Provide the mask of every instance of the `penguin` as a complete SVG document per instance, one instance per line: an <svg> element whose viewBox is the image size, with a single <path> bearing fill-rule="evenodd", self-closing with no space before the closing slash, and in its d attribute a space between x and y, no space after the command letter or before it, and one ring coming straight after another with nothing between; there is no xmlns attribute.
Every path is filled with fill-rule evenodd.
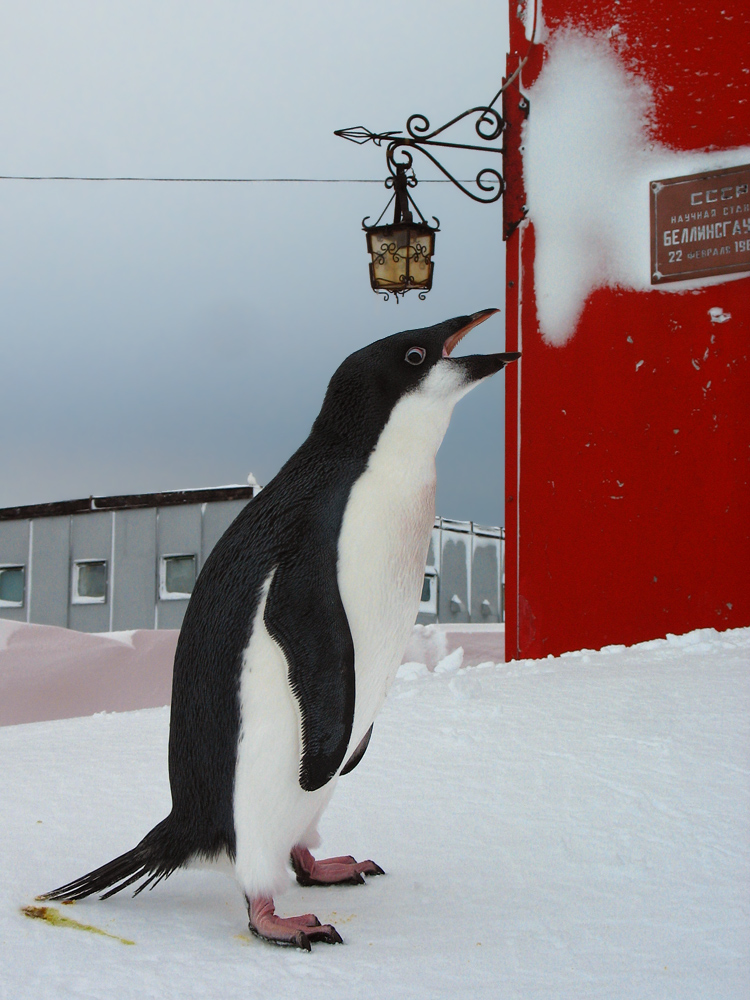
<svg viewBox="0 0 750 1000"><path fill-rule="evenodd" d="M302 886L358 883L384 872L377 864L347 856L316 860L311 852L320 844L317 827L340 776L349 773L364 756L377 714L394 679L417 614L435 508L435 457L458 399L520 355L516 353L451 357L462 337L499 310L489 309L387 337L351 354L334 373L310 435L269 484L252 498L215 546L199 574L184 617L174 660L168 759L172 809L131 851L39 898L73 901L97 892L104 899L140 881L134 896L184 867L215 866L232 872L246 900L250 932L267 942L311 950L311 942L341 943L338 931L311 914L283 919L275 913L274 897L287 883L289 863Z"/></svg>

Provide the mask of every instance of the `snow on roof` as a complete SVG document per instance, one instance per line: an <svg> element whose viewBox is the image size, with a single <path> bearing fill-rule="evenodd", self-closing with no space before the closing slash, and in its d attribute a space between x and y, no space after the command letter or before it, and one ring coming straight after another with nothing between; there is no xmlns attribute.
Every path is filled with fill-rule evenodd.
<svg viewBox="0 0 750 1000"><path fill-rule="evenodd" d="M105 511L170 506L252 498L254 490L258 490L257 485L233 484L217 487L190 488L153 493L119 495L99 497L91 496L85 498L5 508L0 508L0 521Z"/></svg>

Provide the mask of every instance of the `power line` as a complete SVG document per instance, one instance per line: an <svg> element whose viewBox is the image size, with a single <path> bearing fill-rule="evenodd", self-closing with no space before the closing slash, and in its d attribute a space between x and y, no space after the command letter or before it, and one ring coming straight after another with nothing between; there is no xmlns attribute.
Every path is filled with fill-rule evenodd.
<svg viewBox="0 0 750 1000"><path fill-rule="evenodd" d="M293 183L308 184L383 184L383 179L301 178L254 178L170 177L106 176L40 175L0 175L0 180L13 181L67 181L90 182L135 182L158 183L197 183L246 184ZM418 181L420 184L435 183L439 184L452 183L445 179L426 179ZM473 179L461 183L474 183Z"/></svg>

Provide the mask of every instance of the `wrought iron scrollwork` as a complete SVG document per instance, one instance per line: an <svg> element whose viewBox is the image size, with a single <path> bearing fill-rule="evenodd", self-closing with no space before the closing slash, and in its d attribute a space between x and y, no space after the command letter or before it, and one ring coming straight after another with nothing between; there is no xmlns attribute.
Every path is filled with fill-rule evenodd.
<svg viewBox="0 0 750 1000"><path fill-rule="evenodd" d="M465 186L471 182L458 179L452 169L446 168L438 157L441 150L460 150L502 156L505 152L502 140L508 123L493 106L516 80L531 54L536 35L538 0L530 0L534 5L534 21L528 51L488 104L470 108L434 129L425 115L419 113L408 116L404 130L375 133L361 125L335 131L335 135L361 145L371 142L378 147L385 146L388 175L384 185L394 193L374 225L369 225L369 215L362 220L371 257L370 280L372 289L387 300L392 296L397 300L408 291L418 289L421 301L432 284L435 233L439 230L439 220L433 216L434 226L427 222L408 191L418 183L413 169L415 149L425 156L447 180L475 202L491 204L503 197L506 187L501 169L491 165L482 166L477 172L472 190ZM445 141L448 131L471 117L477 141L472 143ZM390 205L394 205L394 223L379 225ZM521 96L520 111L528 118L528 99ZM516 125L515 111L511 107L509 118ZM421 221L415 223L412 207ZM401 273L402 259L405 273ZM410 272L413 264L416 274Z"/></svg>
<svg viewBox="0 0 750 1000"><path fill-rule="evenodd" d="M432 284L435 233L439 230L439 220L433 216L434 225L427 222L409 192L418 184L413 168L415 151L420 152L455 186L474 201L488 205L499 200L505 189L502 173L493 166L482 166L476 175L473 191L437 158L440 150L462 150L503 156L502 145L494 145L502 136L506 123L492 104L470 108L437 128L432 128L429 120L424 114L413 114L407 120L405 130L376 133L363 126L337 130L336 135L361 145L370 142L379 147L385 145L388 174L384 186L394 192L375 224L369 224L369 215L361 223L367 235L370 264L370 283L374 291L387 299L392 296L398 301L407 291L416 290L423 301ZM453 127L471 117L478 142L462 143L447 141L445 135ZM379 225L390 205L394 205L393 224ZM415 221L413 208L421 221Z"/></svg>
<svg viewBox="0 0 750 1000"><path fill-rule="evenodd" d="M480 116L475 123L475 130L480 138L487 142L497 140L504 128L504 121L496 109L488 106L479 106L468 110L455 117L444 125L430 132L429 120L422 114L411 115L406 124L406 130L412 138L424 141L429 141L455 124L475 113L479 112ZM485 148L472 146L453 144L445 144L456 146L456 148L472 148L482 150ZM481 127L486 124L492 125L489 133L483 132ZM422 122L422 126L413 124L416 121Z"/></svg>
<svg viewBox="0 0 750 1000"><path fill-rule="evenodd" d="M393 131L374 133L363 126L338 130L333 134L360 144L372 141L377 147L387 143L386 160L391 177L386 180L386 186L393 186L399 168L409 170L413 167L412 150L417 150L428 158L448 180L474 201L487 204L497 201L502 196L505 186L501 172L493 167L483 167L476 175L475 182L480 193L473 192L454 176L427 147L467 150L502 155L502 148L498 147L450 142L436 138L455 125L473 115L478 115L473 127L477 135L484 143L492 143L500 138L505 127L505 122L499 113L491 106L480 106L467 110L436 129L431 129L429 120L422 114L413 114L408 118L404 132ZM409 181L409 187L417 183L415 178Z"/></svg>

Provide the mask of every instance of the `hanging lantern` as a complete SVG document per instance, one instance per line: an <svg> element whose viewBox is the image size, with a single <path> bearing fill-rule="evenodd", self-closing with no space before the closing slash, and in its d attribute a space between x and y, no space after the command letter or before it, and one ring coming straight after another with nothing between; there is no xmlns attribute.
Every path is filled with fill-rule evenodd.
<svg viewBox="0 0 750 1000"><path fill-rule="evenodd" d="M485 146L445 141L444 133L456 124L476 115L475 132L485 144L497 141L505 128L505 121L493 106L520 71L523 60L488 105L478 106L463 112L436 129L432 129L428 119L422 114L410 115L404 131L373 132L362 125L335 131L335 135L360 145L372 142L378 147L387 143L386 160L390 175L384 184L395 191L374 226L367 225L367 217L363 221L371 262L369 268L372 289L388 299L392 293L396 299L410 290L417 289L422 300L432 285L435 232L439 232L439 221L434 216L435 226L428 224L407 190L416 186L417 180L413 172L407 173L412 167L414 149L424 155L444 174L445 178L471 199L482 204L490 204L501 199L505 186L501 173L494 166L480 169L475 179L476 190L471 190L442 164L436 155L438 149L457 149L503 155L503 146ZM388 226L379 224L390 204L395 201L394 222ZM524 114L528 115L528 102L522 97ZM415 209L420 221L415 222L411 207ZM399 162L394 158L397 154L404 158Z"/></svg>
<svg viewBox="0 0 750 1000"><path fill-rule="evenodd" d="M394 188L394 194L380 217L385 214L391 202L395 203L393 224L366 226L367 219L362 220L371 259L369 270L372 289L386 298L402 295L411 290L418 290L421 300L432 286L435 234L439 229L439 220L435 219L436 226L429 225L410 196L407 188L416 186L417 181L415 175L407 176L407 165L395 164L396 173L385 181L386 186ZM410 206L414 207L421 221L415 221Z"/></svg>

